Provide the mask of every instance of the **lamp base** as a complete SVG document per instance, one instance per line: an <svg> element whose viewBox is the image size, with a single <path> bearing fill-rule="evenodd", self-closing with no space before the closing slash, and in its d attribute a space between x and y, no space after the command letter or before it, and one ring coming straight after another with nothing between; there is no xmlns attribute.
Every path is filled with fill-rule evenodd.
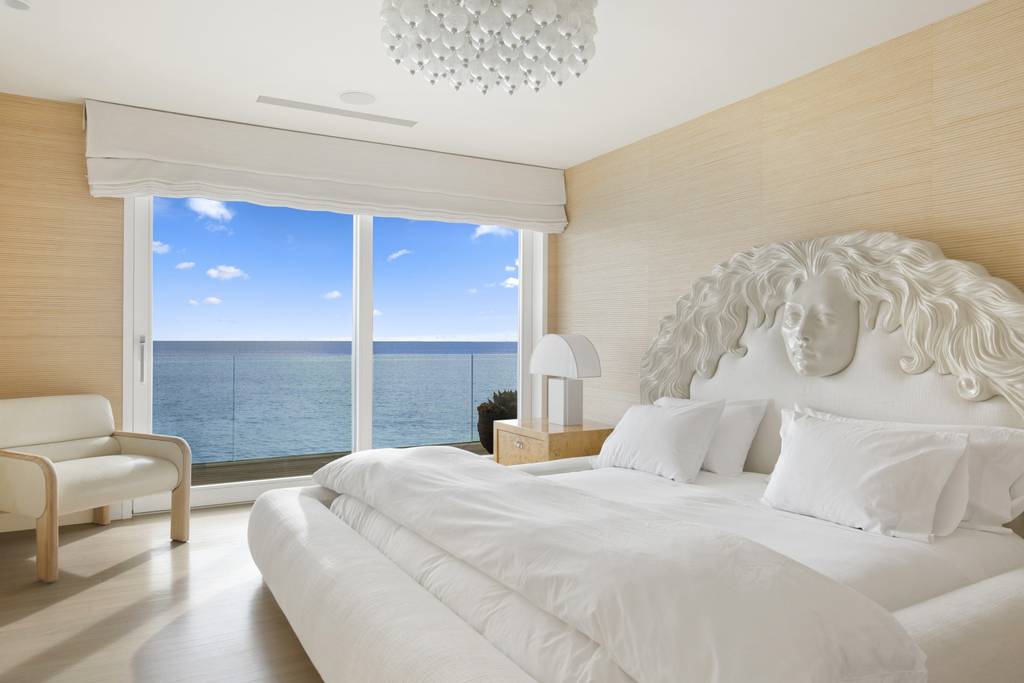
<svg viewBox="0 0 1024 683"><path fill-rule="evenodd" d="M562 425L573 426L581 425L583 421L582 400L582 394L583 384L582 380L575 379L551 377L548 381L548 418L549 422Z"/></svg>

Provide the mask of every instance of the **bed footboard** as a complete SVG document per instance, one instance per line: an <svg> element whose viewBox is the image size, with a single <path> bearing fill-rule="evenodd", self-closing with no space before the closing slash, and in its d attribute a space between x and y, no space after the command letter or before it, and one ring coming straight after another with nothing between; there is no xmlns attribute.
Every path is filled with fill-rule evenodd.
<svg viewBox="0 0 1024 683"><path fill-rule="evenodd" d="M475 683L484 681L522 683L534 680L327 509L331 495L324 488L312 487L304 489L281 489L265 493L256 500L250 517L248 538L251 553L267 584L313 663L325 681Z"/></svg>
<svg viewBox="0 0 1024 683"><path fill-rule="evenodd" d="M929 683L962 683L972 681L991 683L1013 683L1021 681L1024 670L1024 567L962 588L896 612L897 618L926 653Z"/></svg>

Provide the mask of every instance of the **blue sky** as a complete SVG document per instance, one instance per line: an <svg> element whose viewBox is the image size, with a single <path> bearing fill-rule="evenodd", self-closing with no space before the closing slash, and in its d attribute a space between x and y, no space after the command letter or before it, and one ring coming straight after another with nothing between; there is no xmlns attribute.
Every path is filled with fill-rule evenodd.
<svg viewBox="0 0 1024 683"><path fill-rule="evenodd" d="M352 325L352 216L202 199L154 199L153 281L155 340L350 340ZM506 228L377 217L374 226L374 338L378 340L515 340L517 327L518 247L517 232Z"/></svg>

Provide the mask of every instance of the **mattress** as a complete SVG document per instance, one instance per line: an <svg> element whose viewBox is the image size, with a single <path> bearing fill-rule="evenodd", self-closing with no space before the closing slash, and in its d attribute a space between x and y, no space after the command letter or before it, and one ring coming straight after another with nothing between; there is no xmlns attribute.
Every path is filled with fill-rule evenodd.
<svg viewBox="0 0 1024 683"><path fill-rule="evenodd" d="M1024 539L1014 535L1003 535L963 529L929 543L872 534L801 515L776 510L760 502L769 476L750 472L732 478L702 471L692 484L679 483L642 472L617 468L605 468L551 475L548 479L600 498L662 510L751 539L863 593L892 612L1000 574L1024 566Z"/></svg>

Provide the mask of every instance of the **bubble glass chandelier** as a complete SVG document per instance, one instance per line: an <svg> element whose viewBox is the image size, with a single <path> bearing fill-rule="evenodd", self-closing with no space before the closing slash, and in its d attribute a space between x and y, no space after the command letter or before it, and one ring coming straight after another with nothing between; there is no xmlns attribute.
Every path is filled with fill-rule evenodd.
<svg viewBox="0 0 1024 683"><path fill-rule="evenodd" d="M597 30L594 13L597 0L383 0L381 14L383 24L381 37L392 60L412 74L421 73L430 84L446 81L457 90L470 82L485 94L490 90L501 89L511 94L522 88L539 91L548 80L560 86L572 76L582 76L595 54L595 37Z"/></svg>

